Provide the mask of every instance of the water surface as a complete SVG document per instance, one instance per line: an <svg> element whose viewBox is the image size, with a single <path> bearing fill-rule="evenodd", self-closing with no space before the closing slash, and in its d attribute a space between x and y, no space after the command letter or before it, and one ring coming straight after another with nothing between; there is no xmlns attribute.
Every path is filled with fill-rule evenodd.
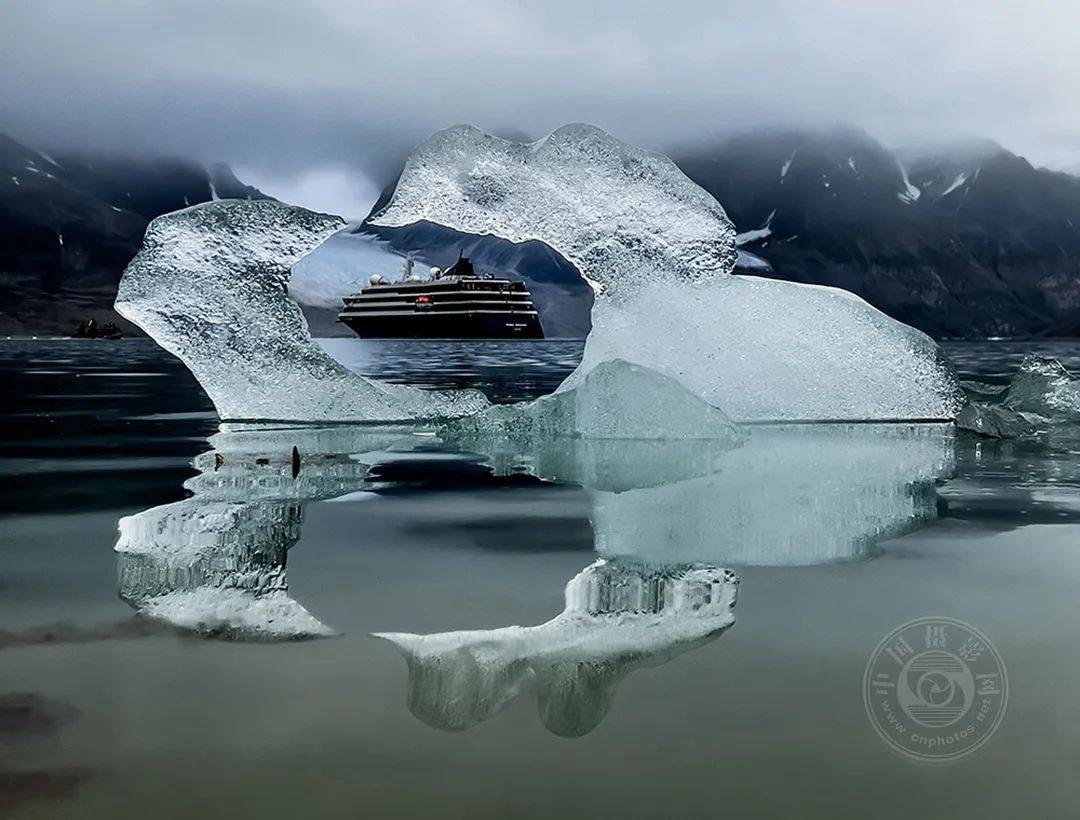
<svg viewBox="0 0 1080 820"><path fill-rule="evenodd" d="M755 429L744 445L444 443L432 428L218 429L217 419L186 370L148 342L0 342L0 388L15 399L4 412L0 544L0 715L23 715L0 723L0 809L18 817L339 817L372 816L533 817L715 815L762 817L1073 817L1080 799L1073 775L1080 741L1073 691L1080 680L1080 654L1071 649L1080 575L1080 439L1066 430L1036 441L996 443L956 436L947 425L864 425ZM945 615L974 624L992 640L1008 667L1011 695L1006 717L989 743L972 756L945 768L915 763L891 751L872 729L862 706L862 675L871 652L893 626L923 615ZM360 372L433 387L477 386L503 402L549 391L574 367L580 343L379 343L333 340L329 349ZM1027 346L967 342L950 346L962 376L1001 383L1015 370ZM1080 364L1080 344L1047 343L1065 363Z"/></svg>

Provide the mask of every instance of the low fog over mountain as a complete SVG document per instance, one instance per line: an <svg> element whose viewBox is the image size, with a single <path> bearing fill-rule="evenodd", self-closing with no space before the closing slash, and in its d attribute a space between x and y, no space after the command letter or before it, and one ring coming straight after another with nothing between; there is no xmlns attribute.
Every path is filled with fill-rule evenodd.
<svg viewBox="0 0 1080 820"><path fill-rule="evenodd" d="M860 129L836 128L825 131L759 130L691 148L668 149L682 170L720 200L740 232L740 272L846 288L893 316L939 337L1026 336L1080 332L1080 178L1039 168L989 140L959 142L932 149L890 151ZM41 152L6 138L0 144L0 295L6 306L0 333L68 333L80 319L117 320L110 307L122 269L138 249L146 223L155 215L216 197L259 197L265 194L238 180L227 168L180 160L139 160ZM407 253L424 265L449 266L461 253L473 259L479 270L528 282L549 336L583 337L588 331L592 294L571 265L545 245L465 235L428 223L394 229L363 225L328 243L299 266L292 293L306 306L316 335L347 334L335 320L341 296L360 288L372 272L394 277Z"/></svg>
<svg viewBox="0 0 1080 820"><path fill-rule="evenodd" d="M892 147L972 136L992 138L1040 166L1080 170L1080 114L1073 100L1080 76L1074 41L1080 7L1064 2L985 3L974 0L851 3L846 0L629 3L619 1L518 3L484 0L455 4L406 1L376 5L335 0L220 0L209 3L41 0L0 5L0 130L44 150L189 157L205 164L222 160L272 195L360 218L413 144L446 125L467 121L493 133L523 132L537 138L568 122L592 122L625 140L658 150L764 126L820 129L837 122L855 122ZM350 182L357 193L353 205L340 204Z"/></svg>
<svg viewBox="0 0 1080 820"><path fill-rule="evenodd" d="M362 221L417 141L452 123L466 122L511 138L540 137L566 122L589 121L625 140L671 154L690 176L719 198L745 236L740 260L747 271L850 288L894 315L940 336L1069 332L1076 327L1077 182L1060 172L1080 171L1080 114L1072 98L1080 76L1073 43L1080 7L1064 3L869 3L748 0L713 5L685 0L659 4L613 2L510 4L487 0L451 5L406 1L372 8L340 0L143 4L46 0L0 8L0 130L9 136L0 147L0 293L6 300L2 332L60 331L91 312L108 312L111 290L150 217L167 210L219 194L266 195ZM415 252L428 263L447 264L462 250L475 256L481 268L529 279L552 334L584 334L590 299L567 264L542 247L512 247L420 226L382 234L392 253ZM321 332L342 284L327 255L320 267L328 289L304 297L322 304ZM873 135L837 126L853 122ZM339 253L343 271L356 267Z"/></svg>
<svg viewBox="0 0 1080 820"><path fill-rule="evenodd" d="M157 215L216 198L259 198L262 192L240 183L226 166L208 168L192 161L131 159L117 156L57 155L37 151L0 134L0 303L0 333L70 333L79 321L89 318L115 322L129 330L135 329L111 310L121 272L141 245L147 223Z"/></svg>

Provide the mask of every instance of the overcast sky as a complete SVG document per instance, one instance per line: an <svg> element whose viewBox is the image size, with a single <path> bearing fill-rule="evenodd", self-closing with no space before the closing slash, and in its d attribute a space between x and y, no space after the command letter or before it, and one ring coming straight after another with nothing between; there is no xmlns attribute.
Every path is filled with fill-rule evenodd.
<svg viewBox="0 0 1080 820"><path fill-rule="evenodd" d="M290 200L360 217L411 146L437 128L468 121L490 131L540 136L569 121L590 121L624 138L658 149L760 125L826 126L840 121L860 126L891 146L972 136L986 136L1044 166L1080 170L1080 2L775 0L639 3L628 0L544 0L540 2L368 0L172 0L6 0L0 3L0 129L39 146L166 153L229 162L244 178Z"/></svg>

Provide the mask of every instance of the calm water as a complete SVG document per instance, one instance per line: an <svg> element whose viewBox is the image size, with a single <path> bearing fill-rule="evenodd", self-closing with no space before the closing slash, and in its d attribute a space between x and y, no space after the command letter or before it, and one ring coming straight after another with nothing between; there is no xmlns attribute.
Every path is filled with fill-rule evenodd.
<svg viewBox="0 0 1080 820"><path fill-rule="evenodd" d="M1080 759L1080 656L1073 633L1080 605L1080 437L1063 430L1037 441L997 443L957 437L945 426L878 425L756 429L742 446L445 443L434 430L405 428L219 429L216 416L185 369L145 341L0 343L0 388L4 392L0 508L0 813L22 818L360 817L364 816L533 817L1076 817L1080 803L1074 772ZM947 766L914 762L892 750L869 723L862 696L866 661L895 626L924 615L956 618L982 630L1008 668L1009 704L998 729L977 752ZM502 402L551 390L575 364L581 345L561 342L463 345L332 341L331 352L360 372L433 387L478 386ZM1003 383L1032 344L966 343L949 347L964 377ZM1034 345L1080 371L1080 342Z"/></svg>

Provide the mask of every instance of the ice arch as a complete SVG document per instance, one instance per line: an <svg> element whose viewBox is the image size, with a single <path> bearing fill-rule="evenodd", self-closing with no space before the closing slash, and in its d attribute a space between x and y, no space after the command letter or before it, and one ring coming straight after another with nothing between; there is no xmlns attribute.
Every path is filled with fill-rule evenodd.
<svg viewBox="0 0 1080 820"><path fill-rule="evenodd" d="M378 383L354 374L314 344L300 309L287 292L291 266L345 225L340 217L313 212L274 201L221 200L205 203L158 217L148 227L141 250L123 273L115 308L188 366L209 396L222 419L324 421L381 421L454 416L484 408L488 402L476 391L440 393Z"/></svg>
<svg viewBox="0 0 1080 820"><path fill-rule="evenodd" d="M626 145L598 128L577 124L563 127L531 144L510 143L469 126L456 126L434 134L411 154L389 203L370 221L390 228L426 220L460 231L498 236L517 242L534 239L547 243L576 265L601 295L593 306L593 325L582 363L558 390L573 389L598 363L617 358L648 367L672 378L737 420L953 419L963 404L958 382L936 344L925 335L892 319L845 291L730 275L736 255L733 226L716 200L686 177L668 158Z"/></svg>

